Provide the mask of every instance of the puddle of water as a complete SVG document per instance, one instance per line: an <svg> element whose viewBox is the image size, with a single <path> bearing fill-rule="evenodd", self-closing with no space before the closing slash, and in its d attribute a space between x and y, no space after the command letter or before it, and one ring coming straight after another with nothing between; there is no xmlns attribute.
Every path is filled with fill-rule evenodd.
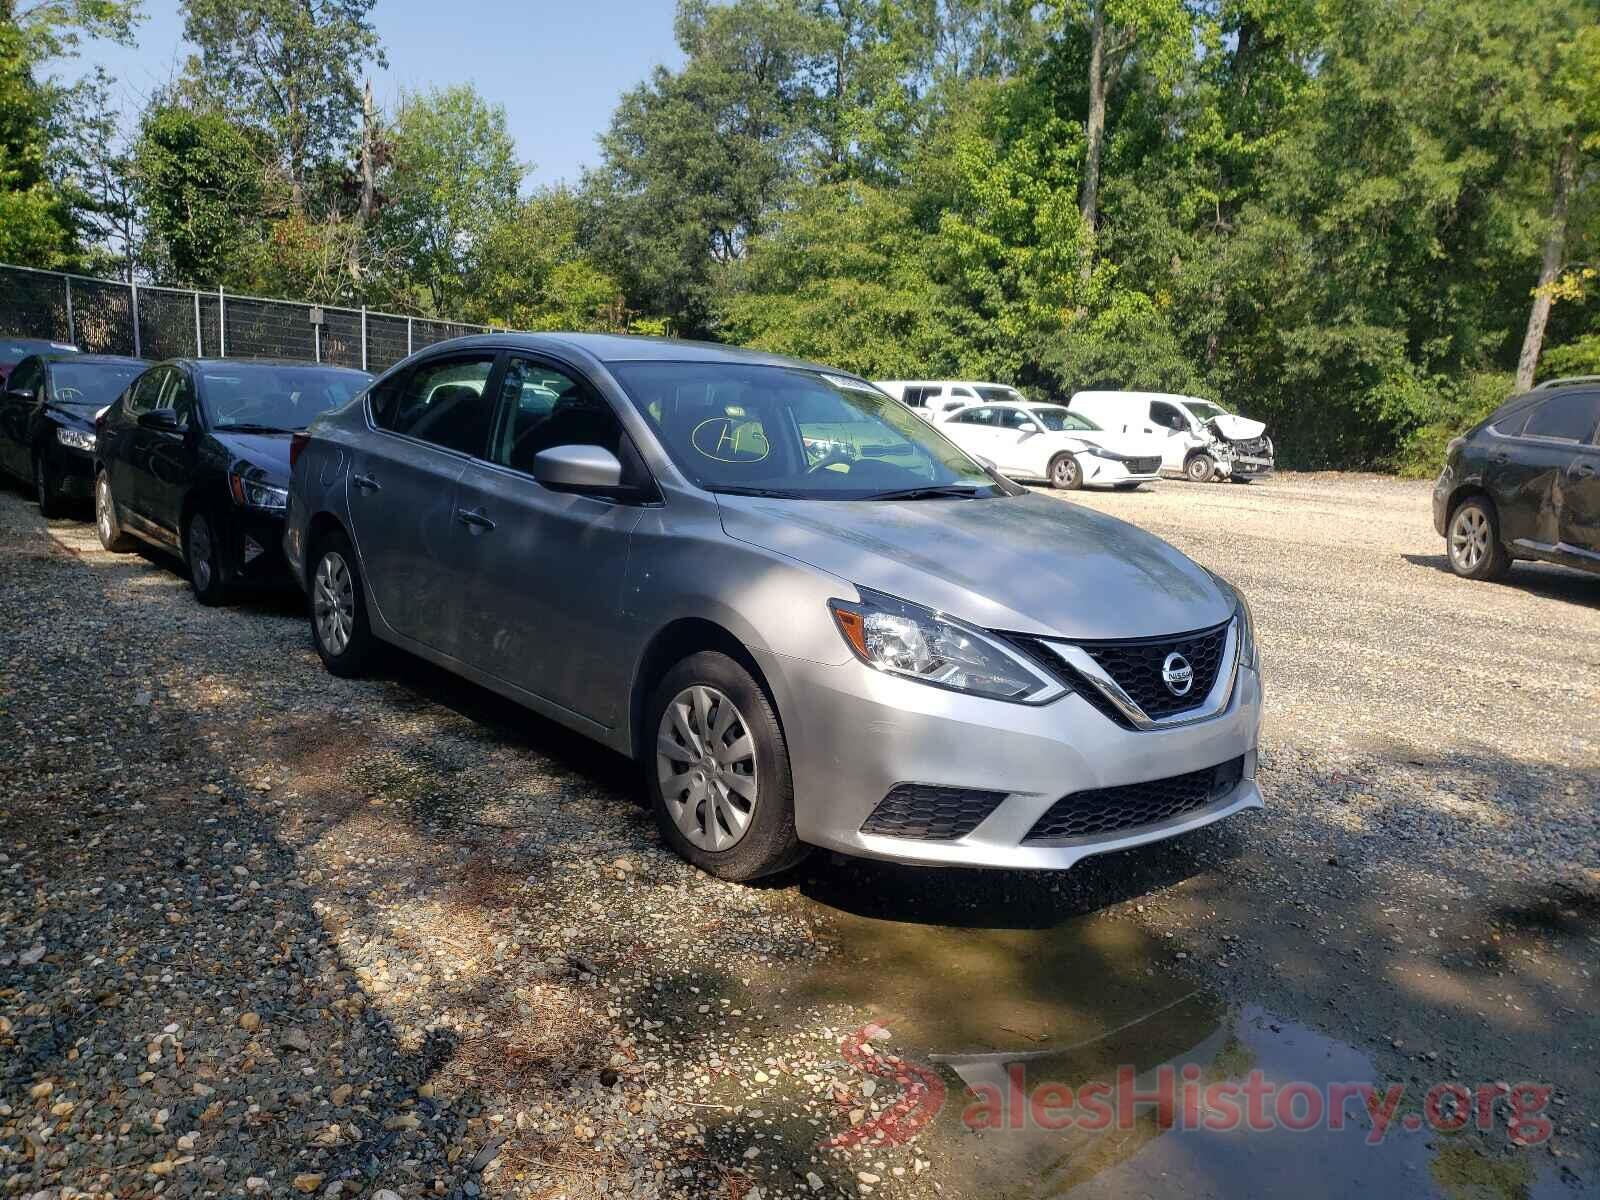
<svg viewBox="0 0 1600 1200"><path fill-rule="evenodd" d="M1403 1127L1405 1117L1422 1112L1425 1085L1409 1084L1386 1138L1369 1145L1372 1123L1359 1093L1335 1096L1331 1084L1372 1084L1381 1100L1388 1085L1362 1051L1248 1005L1237 1006L1173 977L1157 965L1160 945L1133 922L1088 915L1038 929L951 928L834 911L825 918L826 936L835 947L806 978L785 978L790 1004L841 1006L891 1030L887 1049L943 1083L943 1103L917 1136L915 1154L931 1159L946 1196L986 1198L1275 1195L1293 1187L1297 1200L1383 1195L1461 1200L1546 1200L1583 1194L1581 1183L1555 1170L1541 1151L1500 1152L1507 1136L1502 1120L1493 1133L1460 1135ZM1277 1094L1290 1084L1306 1085L1290 1111L1298 1121L1315 1095L1325 1115L1308 1129L1228 1127L1228 1111L1204 1103L1207 1085L1250 1080L1255 1072L1270 1091L1264 1111L1278 1112ZM1117 1112L1124 1091L1156 1092L1164 1075L1173 1080L1177 1127L1162 1127L1152 1103L1130 1107L1131 1122ZM1082 1087L1098 1080L1110 1127L1093 1132L1074 1125L1087 1115ZM810 1153L820 1139L795 1123L784 1140L794 1152ZM1030 1100L1037 1096L1047 1120L1069 1113L1073 1127L1042 1128ZM1071 1089L1077 1104L1061 1105L1062 1093L1041 1093L1047 1083ZM1198 1097L1187 1121L1182 1106L1186 1079ZM905 1075L879 1095L905 1092ZM1204 1128L1208 1113L1223 1127Z"/></svg>

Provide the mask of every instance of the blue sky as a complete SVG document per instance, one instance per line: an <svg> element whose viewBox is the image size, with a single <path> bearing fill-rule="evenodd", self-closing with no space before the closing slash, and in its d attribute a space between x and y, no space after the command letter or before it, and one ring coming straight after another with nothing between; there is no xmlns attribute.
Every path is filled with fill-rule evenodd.
<svg viewBox="0 0 1600 1200"><path fill-rule="evenodd" d="M521 4L507 0L378 0L372 17L387 50L389 69L372 73L378 104L392 112L399 90L470 81L489 100L503 104L522 158L535 165L528 182L535 185L578 179L580 168L596 161L595 136L606 127L620 93L641 81L655 65L678 66L682 60L672 34L674 0L586 0ZM147 94L174 76L191 49L182 41L182 23L177 0L144 0L145 20L140 24L134 49L100 43L85 43L78 61L54 65L55 72L71 78L98 64L116 76L123 109L135 115Z"/></svg>

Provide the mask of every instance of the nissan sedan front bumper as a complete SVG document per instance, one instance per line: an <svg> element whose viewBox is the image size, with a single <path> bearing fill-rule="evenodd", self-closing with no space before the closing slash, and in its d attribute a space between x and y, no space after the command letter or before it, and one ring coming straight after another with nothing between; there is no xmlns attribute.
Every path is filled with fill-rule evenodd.
<svg viewBox="0 0 1600 1200"><path fill-rule="evenodd" d="M783 714L794 783L797 834L803 841L840 852L914 863L1033 869L1065 869L1090 856L1174 836L1264 803L1255 780L1262 694L1258 671L1240 667L1224 707L1206 719L1154 729L1125 729L1077 693L1038 707L983 699L884 674L855 661L838 667L767 655L761 662ZM1185 776L1241 760L1226 789L1171 817L1069 839L1035 840L1029 836L1057 802L1070 795ZM1004 794L971 831L955 837L891 836L862 829L885 796L903 784Z"/></svg>

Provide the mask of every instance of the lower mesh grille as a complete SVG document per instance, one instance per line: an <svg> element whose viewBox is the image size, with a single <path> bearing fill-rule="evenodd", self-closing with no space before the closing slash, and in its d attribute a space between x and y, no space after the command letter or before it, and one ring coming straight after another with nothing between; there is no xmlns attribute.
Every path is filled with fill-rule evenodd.
<svg viewBox="0 0 1600 1200"><path fill-rule="evenodd" d="M1008 793L901 783L889 791L861 826L862 832L914 839L936 841L953 840L970 834L999 804Z"/></svg>
<svg viewBox="0 0 1600 1200"><path fill-rule="evenodd" d="M1159 469L1162 460L1158 457L1155 458L1138 458L1126 460L1125 465L1131 474L1147 474L1155 472Z"/></svg>
<svg viewBox="0 0 1600 1200"><path fill-rule="evenodd" d="M1228 794L1242 778L1243 756L1214 767L1151 781L1072 793L1060 799L1039 819L1024 839L1024 843L1068 840L1130 830L1171 820L1203 807Z"/></svg>

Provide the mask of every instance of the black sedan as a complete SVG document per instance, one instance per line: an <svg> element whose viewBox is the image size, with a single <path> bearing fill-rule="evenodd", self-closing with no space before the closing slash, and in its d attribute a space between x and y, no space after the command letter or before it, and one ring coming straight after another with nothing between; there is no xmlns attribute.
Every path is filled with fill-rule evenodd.
<svg viewBox="0 0 1600 1200"><path fill-rule="evenodd" d="M41 512L47 517L59 516L65 502L71 499L87 500L92 490L96 412L112 402L148 364L136 358L53 352L25 358L18 363L0 394L0 469L34 486Z"/></svg>
<svg viewBox="0 0 1600 1200"><path fill-rule="evenodd" d="M59 342L41 338L21 337L0 334L0 386L5 385L10 374L23 359L36 355L65 354L77 353L79 348L70 342Z"/></svg>
<svg viewBox="0 0 1600 1200"><path fill-rule="evenodd" d="M221 603L235 582L284 578L281 544L290 470L290 438L323 412L341 406L366 388L371 378L366 372L306 363L198 359L163 362L141 376L99 419L95 487L96 522L101 543L109 550L129 550L132 536L176 553L186 562L195 596L204 604Z"/></svg>
<svg viewBox="0 0 1600 1200"><path fill-rule="evenodd" d="M1485 421L1452 442L1433 496L1434 526L1445 540L1450 565L1457 574L1477 580L1501 577L1515 559L1544 560L1600 574L1600 377L1554 380L1506 402Z"/></svg>

